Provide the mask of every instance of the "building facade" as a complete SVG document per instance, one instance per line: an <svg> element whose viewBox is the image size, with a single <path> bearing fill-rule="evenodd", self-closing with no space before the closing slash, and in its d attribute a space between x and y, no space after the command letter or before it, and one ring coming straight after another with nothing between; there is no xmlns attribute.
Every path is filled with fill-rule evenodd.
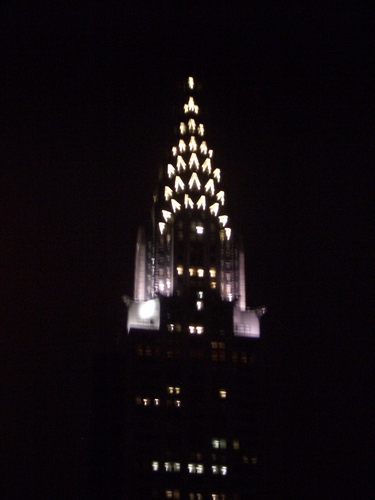
<svg viewBox="0 0 375 500"><path fill-rule="evenodd" d="M257 485L258 453L256 364L260 323L264 308L250 309L246 308L244 251L234 231L227 210L223 176L207 136L197 99L194 78L188 77L182 97L180 112L175 124L175 140L168 160L160 173L149 222L139 229L136 250L134 298L124 297L128 309L126 346L125 459L124 488L127 499L219 500L250 499L256 497Z"/></svg>

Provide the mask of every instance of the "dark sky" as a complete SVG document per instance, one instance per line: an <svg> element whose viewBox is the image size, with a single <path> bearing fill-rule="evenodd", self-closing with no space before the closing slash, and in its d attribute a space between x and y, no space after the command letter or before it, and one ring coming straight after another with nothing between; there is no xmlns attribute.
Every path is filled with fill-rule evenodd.
<svg viewBox="0 0 375 500"><path fill-rule="evenodd" d="M1 337L2 393L2 455L4 478L2 498L80 499L87 497L94 360L102 350L113 349L123 323L122 293L132 294L134 251L137 227L148 217L159 165L164 165L174 126L173 111L180 83L191 73L202 86L199 103L205 113L204 122L226 185L231 214L245 239L248 305L267 304L268 312L263 324L261 376L263 395L263 498L307 499L328 498L374 498L369 492L374 457L368 444L373 436L370 412L373 367L369 325L373 312L371 253L374 139L372 16L370 10L318 1L309 6L302 2L217 2L140 2L132 8L125 2L79 2L79 6L66 2L3 2L0 9L1 55L1 185L3 192L2 256L4 330Z"/></svg>

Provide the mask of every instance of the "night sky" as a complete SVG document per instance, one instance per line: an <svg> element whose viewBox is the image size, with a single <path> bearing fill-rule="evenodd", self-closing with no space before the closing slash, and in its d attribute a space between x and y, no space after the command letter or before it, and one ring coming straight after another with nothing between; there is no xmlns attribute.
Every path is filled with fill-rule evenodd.
<svg viewBox="0 0 375 500"><path fill-rule="evenodd" d="M370 499L375 456L369 444L374 435L370 409L373 396L373 359L370 320L373 316L372 219L374 145L373 16L369 9L326 2L233 2L221 0L209 2L139 2L130 8L128 2L78 2L3 2L0 8L1 57L0 144L2 218L1 265L3 288L1 350L1 499L88 499L90 488L90 443L92 439L93 367L101 353L116 350L116 341L124 332L123 294L132 295L136 230L149 216L159 166L166 164L166 152L173 142L174 106L181 103L179 87L190 74L203 87L197 101L203 111L207 137L223 175L231 215L244 238L247 279L248 306L267 305L261 342L260 381L262 392L262 449L261 463L262 499Z"/></svg>

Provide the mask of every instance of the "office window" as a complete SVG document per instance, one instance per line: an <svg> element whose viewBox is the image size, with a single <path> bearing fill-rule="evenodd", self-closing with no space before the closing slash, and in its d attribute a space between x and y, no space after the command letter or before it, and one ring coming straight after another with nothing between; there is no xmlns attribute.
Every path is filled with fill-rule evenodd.
<svg viewBox="0 0 375 500"><path fill-rule="evenodd" d="M198 299L202 299L204 298L204 294L203 291L198 291L197 294Z"/></svg>
<svg viewBox="0 0 375 500"><path fill-rule="evenodd" d="M226 475L227 473L227 466L221 466L220 469L220 474L222 475Z"/></svg>
<svg viewBox="0 0 375 500"><path fill-rule="evenodd" d="M216 282L212 281L210 284L210 285L212 289L216 289Z"/></svg>
<svg viewBox="0 0 375 500"><path fill-rule="evenodd" d="M154 471L158 471L159 469L159 462L155 461L153 461L152 464L152 470Z"/></svg>
<svg viewBox="0 0 375 500"><path fill-rule="evenodd" d="M212 268L210 268L209 273L211 278L215 278L216 276L216 269Z"/></svg>
<svg viewBox="0 0 375 500"><path fill-rule="evenodd" d="M174 387L169 386L167 389L167 391L169 394L173 394L174 392Z"/></svg>
<svg viewBox="0 0 375 500"><path fill-rule="evenodd" d="M220 398L226 398L227 394L226 390L220 390L219 392Z"/></svg>
<svg viewBox="0 0 375 500"><path fill-rule="evenodd" d="M154 404L155 406L159 406L160 402L161 401L157 398L154 399Z"/></svg>
<svg viewBox="0 0 375 500"><path fill-rule="evenodd" d="M204 331L204 327L202 326L197 326L196 329L196 333L198 334L202 334Z"/></svg>
<svg viewBox="0 0 375 500"><path fill-rule="evenodd" d="M220 440L219 444L221 449L226 449L227 442L226 444L226 439L220 439Z"/></svg>
<svg viewBox="0 0 375 500"><path fill-rule="evenodd" d="M220 447L220 443L219 439L214 438L213 440L212 438L212 447L216 449L218 449Z"/></svg>
<svg viewBox="0 0 375 500"><path fill-rule="evenodd" d="M204 468L203 464L197 464L196 467L196 471L198 474L202 474L204 472Z"/></svg>
<svg viewBox="0 0 375 500"><path fill-rule="evenodd" d="M150 399L148 398L144 398L143 401L143 405L145 406L149 406L150 404Z"/></svg>
<svg viewBox="0 0 375 500"><path fill-rule="evenodd" d="M172 470L172 463L170 462L165 462L164 467L165 465L165 469L167 472L171 472Z"/></svg>
<svg viewBox="0 0 375 500"><path fill-rule="evenodd" d="M239 448L239 442L238 440L234 440L233 443L233 449L238 450Z"/></svg>
<svg viewBox="0 0 375 500"><path fill-rule="evenodd" d="M200 268L197 270L197 273L198 277L204 277L204 269Z"/></svg>
<svg viewBox="0 0 375 500"><path fill-rule="evenodd" d="M177 266L177 274L179 275L183 275L183 266Z"/></svg>
<svg viewBox="0 0 375 500"><path fill-rule="evenodd" d="M189 473L195 473L196 471L196 469L195 464L191 463L188 464L188 469Z"/></svg>
<svg viewBox="0 0 375 500"><path fill-rule="evenodd" d="M219 474L219 467L216 465L212 465L212 473L215 474Z"/></svg>
<svg viewBox="0 0 375 500"><path fill-rule="evenodd" d="M172 499L173 497L173 495L172 490L166 490L166 498L168 499Z"/></svg>
<svg viewBox="0 0 375 500"><path fill-rule="evenodd" d="M196 303L196 307L198 311L204 310L203 309L203 301L198 300Z"/></svg>
<svg viewBox="0 0 375 500"><path fill-rule="evenodd" d="M136 403L137 405L141 405L142 403L142 398L140 396L136 396Z"/></svg>
<svg viewBox="0 0 375 500"><path fill-rule="evenodd" d="M176 407L180 407L181 405L181 401L180 400L176 400L175 403L175 405Z"/></svg>
<svg viewBox="0 0 375 500"><path fill-rule="evenodd" d="M204 229L203 226L196 226L196 233L198 234L202 234L204 233Z"/></svg>
<svg viewBox="0 0 375 500"><path fill-rule="evenodd" d="M174 462L173 465L173 469L175 472L179 472L180 470L180 463Z"/></svg>

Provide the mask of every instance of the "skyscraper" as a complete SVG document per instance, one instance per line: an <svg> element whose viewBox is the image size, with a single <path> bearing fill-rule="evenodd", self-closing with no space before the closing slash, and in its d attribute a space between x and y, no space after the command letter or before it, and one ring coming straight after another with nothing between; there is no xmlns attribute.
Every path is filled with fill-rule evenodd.
<svg viewBox="0 0 375 500"><path fill-rule="evenodd" d="M194 79L190 76L185 85L178 117L175 124L175 136L168 160L160 172L150 220L139 229L136 248L134 298L125 297L128 309L126 348L126 423L124 488L128 499L220 500L249 499L254 497L257 488L258 434L256 420L257 397L255 371L260 330L259 320L265 308L251 309L246 308L244 252L226 208L225 168L217 164L199 107Z"/></svg>

